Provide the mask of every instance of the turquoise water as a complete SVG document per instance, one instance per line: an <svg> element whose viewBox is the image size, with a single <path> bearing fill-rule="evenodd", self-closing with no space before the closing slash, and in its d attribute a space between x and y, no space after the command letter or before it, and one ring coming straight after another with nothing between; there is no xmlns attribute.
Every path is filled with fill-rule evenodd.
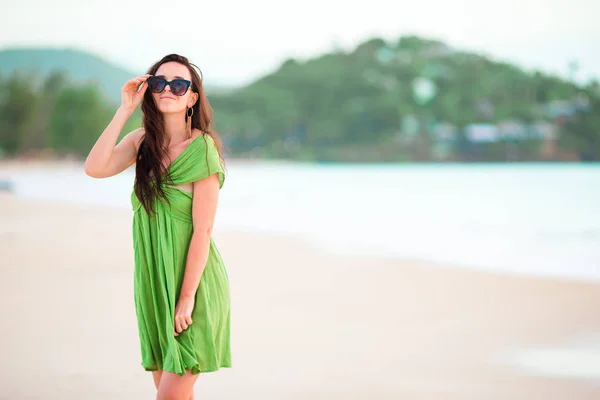
<svg viewBox="0 0 600 400"><path fill-rule="evenodd" d="M553 164L547 165L507 164L491 165L321 165L277 162L253 163L231 162L228 166L228 177L221 195L215 229L292 234L305 237L326 250L341 253L436 261L468 267L511 273L600 280L600 165ZM2 177L14 180L18 196L50 198L79 203L98 203L129 207L129 196L133 182L133 168L113 178L98 180L85 176L82 169L63 168L57 171L31 171Z"/></svg>

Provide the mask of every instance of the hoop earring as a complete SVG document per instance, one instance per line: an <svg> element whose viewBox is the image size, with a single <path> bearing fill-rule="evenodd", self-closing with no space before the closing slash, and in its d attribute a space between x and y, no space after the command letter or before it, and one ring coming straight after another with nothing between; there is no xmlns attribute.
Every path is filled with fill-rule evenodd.
<svg viewBox="0 0 600 400"><path fill-rule="evenodd" d="M192 136L192 130L191 126L192 118L194 112L193 108L188 108L186 114L187 124L187 134L188 138L191 138Z"/></svg>

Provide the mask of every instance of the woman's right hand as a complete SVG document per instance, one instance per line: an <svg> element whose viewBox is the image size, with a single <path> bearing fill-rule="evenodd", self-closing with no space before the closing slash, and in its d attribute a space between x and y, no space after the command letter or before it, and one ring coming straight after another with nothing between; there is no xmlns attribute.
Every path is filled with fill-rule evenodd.
<svg viewBox="0 0 600 400"><path fill-rule="evenodd" d="M121 107L127 110L132 112L139 106L142 101L145 92L149 84L145 81L152 75L146 74L147 75L142 75L132 79L126 82L121 89ZM140 89L140 84L144 83L143 84Z"/></svg>

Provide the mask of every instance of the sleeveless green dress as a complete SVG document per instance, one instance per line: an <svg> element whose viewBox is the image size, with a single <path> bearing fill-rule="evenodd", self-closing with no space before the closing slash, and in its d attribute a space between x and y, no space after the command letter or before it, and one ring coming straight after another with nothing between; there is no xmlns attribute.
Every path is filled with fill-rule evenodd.
<svg viewBox="0 0 600 400"><path fill-rule="evenodd" d="M134 296L141 349L142 366L147 371L169 371L182 376L188 370L195 374L215 371L222 367L231 367L230 336L230 295L228 275L218 250L211 237L209 255L196 294L191 326L178 335L174 335L174 314L186 266L188 250L193 231L192 220L192 194L168 185L162 184L171 205L161 199L153 201L157 215L149 216L133 191L131 195L133 214L133 238L135 267L134 278ZM201 134L190 142L184 151L172 161L169 170L174 186L197 181L217 172L222 189L225 176L214 141L209 135Z"/></svg>

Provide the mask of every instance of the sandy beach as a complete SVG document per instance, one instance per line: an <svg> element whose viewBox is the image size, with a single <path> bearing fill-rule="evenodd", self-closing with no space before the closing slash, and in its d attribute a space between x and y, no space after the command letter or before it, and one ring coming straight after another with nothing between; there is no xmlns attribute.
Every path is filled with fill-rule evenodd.
<svg viewBox="0 0 600 400"><path fill-rule="evenodd" d="M196 399L523 399L600 399L600 381L576 376L541 376L518 367L514 360L529 349L562 348L578 338L600 337L600 283L506 276L424 263L337 256L320 251L297 238L215 231L215 239L229 270L232 292L232 336L233 368L201 376L196 384ZM155 393L150 374L141 369L133 299L133 262L130 212L124 209L96 206L75 206L2 194L0 198L0 379L0 399L154 399Z"/></svg>

